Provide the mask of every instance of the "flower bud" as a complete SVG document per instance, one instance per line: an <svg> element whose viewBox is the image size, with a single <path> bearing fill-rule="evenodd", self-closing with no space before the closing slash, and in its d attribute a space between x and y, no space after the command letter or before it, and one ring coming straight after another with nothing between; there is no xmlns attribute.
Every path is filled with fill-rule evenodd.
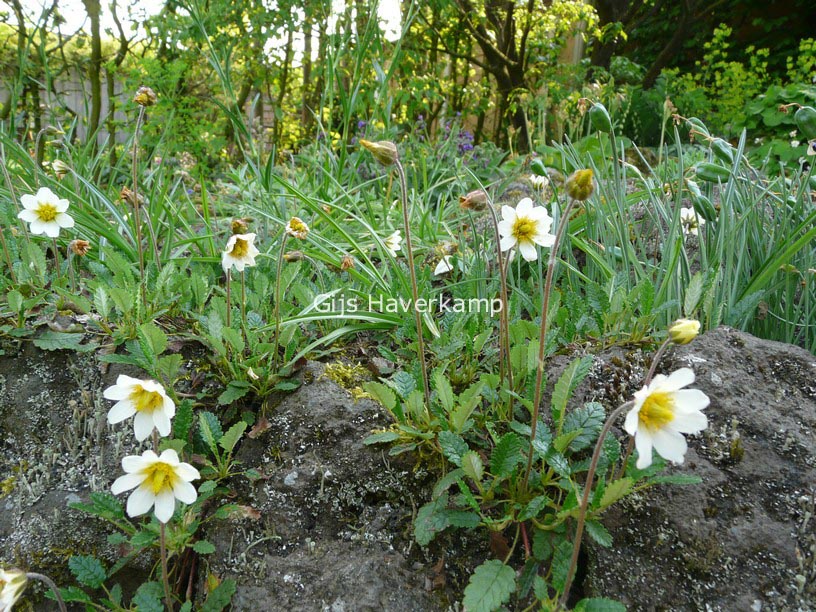
<svg viewBox="0 0 816 612"><path fill-rule="evenodd" d="M459 196L459 203L461 208L467 210L480 211L485 210L488 202L488 196L484 190L474 190L463 196Z"/></svg>
<svg viewBox="0 0 816 612"><path fill-rule="evenodd" d="M386 166L393 164L398 160L398 153L396 145L392 142L386 141L371 142L364 139L360 139L360 145L369 150L377 161Z"/></svg>
<svg viewBox="0 0 816 612"><path fill-rule="evenodd" d="M305 255L302 251L295 250L284 253L283 258L287 263L291 263L298 262L304 259Z"/></svg>
<svg viewBox="0 0 816 612"><path fill-rule="evenodd" d="M74 255L79 256L85 256L90 251L91 247L90 243L87 241L79 239L74 239L69 244L69 249Z"/></svg>
<svg viewBox="0 0 816 612"><path fill-rule="evenodd" d="M248 223L249 220L245 218L240 218L231 220L231 234L246 234L249 228Z"/></svg>
<svg viewBox="0 0 816 612"><path fill-rule="evenodd" d="M347 254L341 260L340 267L341 271L346 271L355 268L354 260L352 256Z"/></svg>
<svg viewBox="0 0 816 612"><path fill-rule="evenodd" d="M138 194L138 195L128 188L129 187L123 186L120 192L120 198L124 201L132 206L143 206L145 203L145 199L142 194Z"/></svg>
<svg viewBox="0 0 816 612"><path fill-rule="evenodd" d="M592 194L594 190L593 171L590 169L582 169L574 172L566 179L566 190L568 195L575 200L584 201L588 199Z"/></svg>
<svg viewBox="0 0 816 612"><path fill-rule="evenodd" d="M684 319L682 318L675 321L669 328L669 335L672 342L679 345L688 344L698 336L701 325L699 321L691 319Z"/></svg>
<svg viewBox="0 0 816 612"><path fill-rule="evenodd" d="M285 230L288 235L300 239L305 239L309 232L308 226L298 217L292 217L287 224Z"/></svg>
<svg viewBox="0 0 816 612"><path fill-rule="evenodd" d="M70 167L60 160L55 160L49 164L51 169L58 180L62 180L70 171Z"/></svg>
<svg viewBox="0 0 816 612"><path fill-rule="evenodd" d="M17 569L11 569L7 570L0 568L0 603L3 607L2 610L11 610L15 603L19 599L26 587L28 578L24 571Z"/></svg>
<svg viewBox="0 0 816 612"><path fill-rule="evenodd" d="M134 102L143 107L148 107L156 104L157 100L157 95L150 87L142 86L137 91L133 99Z"/></svg>

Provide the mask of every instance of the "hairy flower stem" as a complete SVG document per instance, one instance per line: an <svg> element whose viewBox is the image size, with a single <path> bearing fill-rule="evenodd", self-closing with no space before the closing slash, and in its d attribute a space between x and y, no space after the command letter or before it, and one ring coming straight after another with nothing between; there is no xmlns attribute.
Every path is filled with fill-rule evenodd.
<svg viewBox="0 0 816 612"><path fill-rule="evenodd" d="M504 386L505 374L506 370L509 390L513 390L513 382L510 352L509 315L508 311L509 305L507 287L507 272L504 262L501 247L501 235L499 231L497 214L491 202L488 202L487 208L489 209L496 240L497 260L500 273L500 296L502 304L500 316L500 378L502 386ZM510 400L510 414L512 414L513 399L511 395Z"/></svg>
<svg viewBox="0 0 816 612"><path fill-rule="evenodd" d="M74 258L69 250L66 256L67 264L71 286L71 291L75 294L77 291L76 275L74 269Z"/></svg>
<svg viewBox="0 0 816 612"><path fill-rule="evenodd" d="M275 321L275 327L273 345L273 354L274 364L277 365L278 359L280 320L280 295L282 268L284 259L285 248L288 236L288 234L284 231L281 243L281 247L276 269L274 304L274 312L273 317Z"/></svg>
<svg viewBox="0 0 816 612"><path fill-rule="evenodd" d="M564 607L568 598L571 585L577 565L588 505L595 473L605 438L617 417L626 409L633 405L634 401L628 401L613 411L607 420L600 434L595 446L585 484L580 506L570 565L566 577L564 590L561 596L560 607Z"/></svg>
<svg viewBox="0 0 816 612"><path fill-rule="evenodd" d="M138 141L140 128L143 123L145 107L141 105L134 133L134 139L132 159L132 171L134 208L137 212L135 216L135 220L137 224L137 234L139 241L140 262L142 275L144 278L144 257L141 245L141 231L139 226L138 207L139 209L138 192L138 177L137 173L138 157ZM156 265L159 271L161 270L161 264L157 241L152 224L146 210L145 217L146 223L150 237Z"/></svg>
<svg viewBox="0 0 816 612"><path fill-rule="evenodd" d="M231 275L229 270L225 270L226 282L226 325L228 328L231 327Z"/></svg>
<svg viewBox="0 0 816 612"><path fill-rule="evenodd" d="M523 491L527 488L534 453L532 444L535 439L542 395L543 376L545 363L544 359L546 347L546 338L548 330L548 313L555 267L559 249L569 224L569 214L576 200L570 199L561 215L555 241L550 250L548 260L542 307L536 378L534 393L533 412L531 418L530 448L522 486Z"/></svg>
<svg viewBox="0 0 816 612"><path fill-rule="evenodd" d="M61 612L67 612L67 609L63 599L57 586L48 576L39 573L31 572L26 572L26 578L39 580L48 586L54 594Z"/></svg>
<svg viewBox="0 0 816 612"><path fill-rule="evenodd" d="M426 408L430 411L430 390L425 355L422 321L420 312L416 307L419 297L414 262L409 217L407 183L403 166L399 160L395 160L394 163L396 167L400 182L403 218L405 232L406 248L411 285L418 345L418 353L423 381L423 385Z"/></svg>
<svg viewBox="0 0 816 612"><path fill-rule="evenodd" d="M52 238L53 245L56 274L56 281L58 286L60 284L61 276L61 269L60 271L61 264L59 254L59 250L56 238Z"/></svg>
<svg viewBox="0 0 816 612"><path fill-rule="evenodd" d="M166 527L164 523L160 522L160 549L162 572L162 577L164 589L166 610L171 612L174 608L169 581L168 572L166 540Z"/></svg>
<svg viewBox="0 0 816 612"><path fill-rule="evenodd" d="M243 269L241 272L241 309L242 327L245 332L246 326L246 301L245 278L245 272Z"/></svg>

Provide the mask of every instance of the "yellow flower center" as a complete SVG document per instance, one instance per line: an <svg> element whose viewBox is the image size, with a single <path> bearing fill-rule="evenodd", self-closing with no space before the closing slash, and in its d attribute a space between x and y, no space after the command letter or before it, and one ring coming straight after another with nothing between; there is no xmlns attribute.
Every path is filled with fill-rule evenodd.
<svg viewBox="0 0 816 612"><path fill-rule="evenodd" d="M137 386L128 398L134 405L137 411L151 413L163 407L163 398L159 392L145 390L142 386Z"/></svg>
<svg viewBox="0 0 816 612"><path fill-rule="evenodd" d="M669 423L674 420L674 412L675 404L673 394L665 391L657 391L650 394L645 400L639 412L639 420L641 425L653 432L663 428Z"/></svg>
<svg viewBox="0 0 816 612"><path fill-rule="evenodd" d="M517 217L513 225L512 231L512 235L516 238L518 242L532 242L533 238L536 234L537 225L534 220L526 217Z"/></svg>
<svg viewBox="0 0 816 612"><path fill-rule="evenodd" d="M152 491L155 496L165 490L172 490L173 485L178 478L173 466L169 464L161 462L157 462L149 466L146 470L147 477L144 482Z"/></svg>
<svg viewBox="0 0 816 612"><path fill-rule="evenodd" d="M246 256L249 250L249 242L241 238L237 238L233 247L230 254L232 257L240 259Z"/></svg>
<svg viewBox="0 0 816 612"><path fill-rule="evenodd" d="M40 203L36 213L39 218L43 222L50 222L54 221L58 213L56 208L53 204L47 203Z"/></svg>

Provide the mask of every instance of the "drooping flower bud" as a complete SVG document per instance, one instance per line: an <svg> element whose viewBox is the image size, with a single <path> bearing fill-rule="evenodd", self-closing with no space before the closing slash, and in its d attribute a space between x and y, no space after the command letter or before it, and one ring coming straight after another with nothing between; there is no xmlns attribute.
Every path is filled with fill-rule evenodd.
<svg viewBox="0 0 816 612"><path fill-rule="evenodd" d="M248 223L248 219L244 218L239 218L231 220L231 234L246 234L249 228Z"/></svg>
<svg viewBox="0 0 816 612"><path fill-rule="evenodd" d="M459 196L459 203L461 208L467 210L480 211L485 210L488 202L488 196L484 190L474 190L463 196Z"/></svg>
<svg viewBox="0 0 816 612"><path fill-rule="evenodd" d="M132 190L125 186L120 190L120 196L123 201L132 206L143 206L145 203L145 199L143 195L134 193Z"/></svg>
<svg viewBox="0 0 816 612"><path fill-rule="evenodd" d="M134 102L143 107L147 107L155 105L157 102L157 95L150 87L142 86L137 91L133 99Z"/></svg>
<svg viewBox="0 0 816 612"><path fill-rule="evenodd" d="M298 250L289 251L283 254L283 258L287 263L291 263L298 262L303 260L305 256L303 252Z"/></svg>
<svg viewBox="0 0 816 612"><path fill-rule="evenodd" d="M594 177L592 169L582 169L574 172L566 179L566 190L568 195L575 200L584 201L588 199L594 191Z"/></svg>
<svg viewBox="0 0 816 612"><path fill-rule="evenodd" d="M688 344L698 336L701 325L699 321L691 319L686 319L682 318L675 321L669 328L669 335L673 343L681 345Z"/></svg>
<svg viewBox="0 0 816 612"><path fill-rule="evenodd" d="M386 166L391 165L398 160L398 151L396 145L392 142L386 141L371 142L361 138L360 145L362 146L372 153L372 154L377 161Z"/></svg>

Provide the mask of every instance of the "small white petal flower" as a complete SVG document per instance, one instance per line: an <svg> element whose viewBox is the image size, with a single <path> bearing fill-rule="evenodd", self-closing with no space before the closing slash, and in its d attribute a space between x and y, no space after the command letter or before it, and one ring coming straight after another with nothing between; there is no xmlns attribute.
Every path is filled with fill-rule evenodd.
<svg viewBox="0 0 816 612"><path fill-rule="evenodd" d="M705 224L705 220L697 215L696 211L692 208L687 208L683 207L680 212L680 218L683 234L691 234L697 236L701 226Z"/></svg>
<svg viewBox="0 0 816 612"><path fill-rule="evenodd" d="M110 424L115 424L135 415L134 422L135 437L139 441L145 440L155 428L161 436L169 436L171 429L171 420L175 414L175 404L167 395L162 385L152 380L140 380L121 374L117 379L116 384L104 390L103 395L106 399L117 400L109 412L107 417Z"/></svg>
<svg viewBox="0 0 816 612"><path fill-rule="evenodd" d="M452 256L450 255L445 255L438 263L433 273L434 277L452 272L454 268L451 262Z"/></svg>
<svg viewBox="0 0 816 612"><path fill-rule="evenodd" d="M260 253L254 245L256 234L252 233L246 234L235 234L231 236L227 243L225 251L222 254L222 266L225 272L234 267L239 272L243 271L245 267L256 265L255 259Z"/></svg>
<svg viewBox="0 0 816 612"><path fill-rule="evenodd" d="M390 253L392 257L397 257L397 251L401 250L401 246L402 238L400 229L395 231L383 241L385 249Z"/></svg>
<svg viewBox="0 0 816 612"><path fill-rule="evenodd" d="M306 238L310 230L306 224L298 217L293 217L286 223L285 230L288 235L302 240Z"/></svg>
<svg viewBox="0 0 816 612"><path fill-rule="evenodd" d="M17 569L13 569L5 570L0 567L0 612L11 611L12 607L22 594L27 584L27 577L25 572Z"/></svg>
<svg viewBox="0 0 816 612"><path fill-rule="evenodd" d="M555 236L549 233L553 220L548 214L546 208L534 205L530 198L524 198L518 204L515 209L509 206L502 206L502 220L499 224L499 230L501 237L500 247L503 252L516 246L526 261L535 261L538 256L536 245L551 247L555 242Z"/></svg>
<svg viewBox="0 0 816 612"><path fill-rule="evenodd" d="M529 180L533 187L538 190L542 190L549 185L549 181L548 177L540 175L534 174L530 174Z"/></svg>
<svg viewBox="0 0 816 612"><path fill-rule="evenodd" d="M796 148L800 146L800 144L801 144L799 140L792 140L791 139L790 144L792 148Z"/></svg>
<svg viewBox="0 0 816 612"><path fill-rule="evenodd" d="M683 434L695 434L706 428L708 424L706 415L702 411L709 405L710 399L699 389L681 389L695 381L694 372L688 368L681 368L669 376L657 375L651 383L635 393L634 406L627 414L624 426L625 431L634 437L638 453L637 468L644 469L652 464L652 452L653 448L661 457L678 464L683 463L687 447Z"/></svg>
<svg viewBox="0 0 816 612"><path fill-rule="evenodd" d="M173 516L176 499L186 504L193 504L197 498L197 491L190 482L200 478L199 472L189 464L180 462L175 450L167 449L158 457L153 450L147 450L140 456L135 455L123 457L122 466L126 474L116 479L111 488L114 495L135 488L127 500L127 514L132 517L145 514L153 507L156 518L163 523L167 523Z"/></svg>
<svg viewBox="0 0 816 612"><path fill-rule="evenodd" d="M44 187L39 189L36 195L22 195L20 201L25 209L18 213L19 218L29 223L29 228L33 235L44 234L52 238L58 237L61 228L70 228L74 226L74 219L66 213L69 203L67 199L61 199L48 188Z"/></svg>

